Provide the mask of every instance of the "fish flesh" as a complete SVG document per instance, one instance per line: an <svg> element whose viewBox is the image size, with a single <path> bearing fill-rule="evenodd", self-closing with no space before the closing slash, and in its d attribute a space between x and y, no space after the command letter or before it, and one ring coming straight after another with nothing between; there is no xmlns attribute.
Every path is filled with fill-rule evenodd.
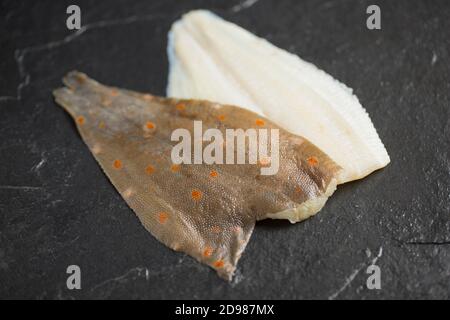
<svg viewBox="0 0 450 320"><path fill-rule="evenodd" d="M199 100L169 99L103 85L82 73L74 71L64 77L65 86L54 91L55 100L73 117L81 136L107 176L126 202L134 211L145 228L156 238L170 248L184 252L215 269L221 277L230 280L237 263L249 240L257 220L269 218L288 218L293 222L305 219L318 212L335 189L341 168L322 151L306 139L283 130L269 120L251 111L234 106ZM171 156L174 145L171 134L180 127L194 133L194 121L202 121L204 127L216 129L223 133L230 128L246 130L252 128L277 129L279 133L279 171L272 175L262 175L260 169L268 164L261 161L255 164L174 164Z"/></svg>
<svg viewBox="0 0 450 320"><path fill-rule="evenodd" d="M226 21L212 13L204 10L195 10L186 14L178 21L174 23L169 33L168 50L170 66L167 93L168 97L202 99L240 106L266 117L289 132L306 138L330 156L343 170L337 182L342 183L362 178L376 170L385 167L391 160L369 116L356 97L349 88L315 66L288 52L277 47L234 24Z"/></svg>

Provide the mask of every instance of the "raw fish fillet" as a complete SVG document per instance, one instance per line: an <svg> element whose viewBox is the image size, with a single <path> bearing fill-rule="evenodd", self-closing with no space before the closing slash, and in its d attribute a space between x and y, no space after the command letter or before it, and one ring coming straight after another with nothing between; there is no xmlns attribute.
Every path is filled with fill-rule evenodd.
<svg viewBox="0 0 450 320"><path fill-rule="evenodd" d="M362 178L374 171L387 165L390 161L388 154L375 129L367 113L350 89L310 63L304 61L297 56L280 49L234 24L230 23L207 11L197 10L184 15L181 20L174 23L169 34L168 52L170 63L170 71L167 95L171 97L202 99L240 106L264 116L291 133L303 136L321 149L344 169L339 179L340 183Z"/></svg>
<svg viewBox="0 0 450 320"><path fill-rule="evenodd" d="M255 164L186 164L176 165L172 163L171 154L174 143L170 140L174 129L185 128L193 135L193 120L201 120L205 128L217 128L223 133L227 128L240 128L244 130L252 128L278 129L272 122L250 111L232 106L196 100L184 100L161 98L146 94L105 86L78 72L71 72L64 79L65 87L53 91L56 100L74 119L82 138L114 186L137 215L144 227L157 239L172 249L184 252L215 269L222 278L231 279L237 263L252 233L256 221L267 218L288 218L294 222L305 219L319 211L336 188L337 178L341 169L325 154L307 140L279 128L279 170L275 175L261 175L260 168L268 164L261 161Z"/></svg>

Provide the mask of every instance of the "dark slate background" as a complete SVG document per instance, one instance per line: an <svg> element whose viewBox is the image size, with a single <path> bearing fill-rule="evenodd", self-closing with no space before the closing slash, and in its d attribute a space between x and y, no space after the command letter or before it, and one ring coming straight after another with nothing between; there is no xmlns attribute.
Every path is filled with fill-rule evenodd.
<svg viewBox="0 0 450 320"><path fill-rule="evenodd" d="M374 1L290 1L260 0L247 7L237 1L49 1L2 0L0 7L0 298L64 299L97 298L296 298L344 299L401 298L450 298L450 73L449 69L450 5L448 1L375 1L382 9L382 31L371 31L366 28L366 7ZM388 167L360 181L341 186L316 218L294 225L279 220L259 223L238 267L237 275L231 284L217 278L214 271L183 254L170 251L147 233L102 172L79 136L69 116L52 101L51 90L59 86L61 77L70 70L77 69L100 81L117 86L164 95L167 78L166 36L171 24L183 13L195 8L207 8L315 64L353 88L370 115L393 161ZM81 7L83 30L75 33L65 27L66 7L73 2ZM82 291L69 291L66 287L66 267L72 264L80 265L82 272ZM375 261L382 271L382 290L366 289L366 268Z"/></svg>

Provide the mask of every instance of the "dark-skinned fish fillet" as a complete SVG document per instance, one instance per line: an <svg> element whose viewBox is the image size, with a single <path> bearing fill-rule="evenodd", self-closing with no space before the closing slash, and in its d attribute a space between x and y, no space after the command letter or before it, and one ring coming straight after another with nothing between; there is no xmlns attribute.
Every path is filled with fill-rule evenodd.
<svg viewBox="0 0 450 320"><path fill-rule="evenodd" d="M307 218L320 210L329 196L334 192L338 175L341 169L326 155L304 138L290 134L258 115L238 107L197 100L168 99L102 85L79 72L71 72L64 79L65 87L54 91L55 100L74 118L81 136L110 180L150 233L160 241L174 250L185 252L215 269L221 277L230 280L236 267L237 262L250 238L256 221L268 218L282 218L296 222ZM202 120L204 128L216 128L224 132L226 128L237 129L260 128L279 129L279 172L274 175L261 175L260 170L262 163L256 164L223 165L189 164L173 165L171 158L171 150L175 143L170 140L171 134L177 128L187 128L193 136L193 120Z"/></svg>

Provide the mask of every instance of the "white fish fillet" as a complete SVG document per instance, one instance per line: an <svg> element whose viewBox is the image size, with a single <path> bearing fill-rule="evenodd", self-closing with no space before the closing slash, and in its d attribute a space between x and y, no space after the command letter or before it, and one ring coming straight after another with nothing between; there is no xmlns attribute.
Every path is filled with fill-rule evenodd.
<svg viewBox="0 0 450 320"><path fill-rule="evenodd" d="M174 23L169 34L168 52L170 63L170 69L167 95L173 97L203 99L240 106L265 116L290 132L307 138L325 152L344 169L338 182L342 183L362 178L374 171L387 165L390 161L388 154L375 129L367 113L350 89L320 69L296 56L276 47L265 40L257 37L244 29L204 10L196 10L184 15L181 20Z"/></svg>

